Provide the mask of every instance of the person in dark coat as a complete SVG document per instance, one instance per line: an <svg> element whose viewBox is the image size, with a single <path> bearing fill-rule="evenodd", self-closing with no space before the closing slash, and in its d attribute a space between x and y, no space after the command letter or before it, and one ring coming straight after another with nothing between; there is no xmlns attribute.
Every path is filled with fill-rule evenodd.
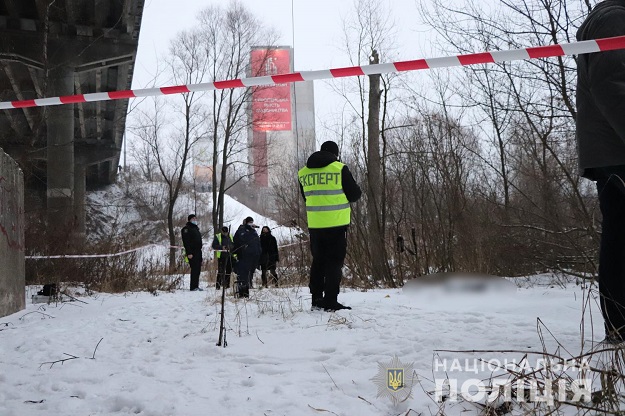
<svg viewBox="0 0 625 416"><path fill-rule="evenodd" d="M279 253L276 238L272 235L269 227L264 226L261 231L260 239L261 247L261 254L260 261L262 285L267 288L267 270L272 274L272 283L277 286L278 282L278 277L276 271L276 266L279 259Z"/></svg>
<svg viewBox="0 0 625 416"><path fill-rule="evenodd" d="M625 49L578 55L578 66L576 127L580 175L596 182L602 218L602 231L599 258L599 282L600 302L606 335L605 341L611 344L622 343L625 338L625 154ZM625 35L625 0L606 0L596 5L577 32L577 39L581 41Z"/></svg>
<svg viewBox="0 0 625 416"><path fill-rule="evenodd" d="M219 290L222 285L229 289L230 281L230 277L232 272L233 256L232 252L234 247L234 244L228 228L224 226L218 234L213 238L212 247L216 252L216 256L218 263L218 272L216 282L216 289Z"/></svg>
<svg viewBox="0 0 625 416"><path fill-rule="evenodd" d="M305 200L312 258L309 287L312 298L312 309L321 309L332 311L352 308L340 304L337 300L339 292L343 266L347 248L347 230L350 223L351 210L350 203L355 202L361 197L362 192L347 166L338 160L339 148L334 141L325 141L319 151L313 153L308 159L305 166L298 173L301 193Z"/></svg>
<svg viewBox="0 0 625 416"><path fill-rule="evenodd" d="M249 297L249 290L254 272L259 263L261 252L261 248L259 236L255 229L259 227L255 225L252 217L247 217L234 235L234 252L237 256L236 270L237 276L237 292L238 297Z"/></svg>
<svg viewBox="0 0 625 416"><path fill-rule="evenodd" d="M182 239L187 259L191 269L190 276L190 291L203 291L199 286L199 279L202 263L202 237L197 222L196 214L190 214L188 217L188 221L181 231Z"/></svg>

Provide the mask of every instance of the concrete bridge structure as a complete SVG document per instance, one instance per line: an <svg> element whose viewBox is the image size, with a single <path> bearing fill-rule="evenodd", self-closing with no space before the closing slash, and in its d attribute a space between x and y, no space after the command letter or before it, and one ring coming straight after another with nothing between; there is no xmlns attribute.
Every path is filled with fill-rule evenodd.
<svg viewBox="0 0 625 416"><path fill-rule="evenodd" d="M0 0L0 101L15 100L27 100L36 98L130 89L138 43L144 0ZM48 227L74 230L74 236L79 242L85 236L85 194L87 187L111 183L117 174L126 122L128 100L116 100L33 108L25 108L0 111L0 147L18 162L24 172L26 209L35 204L46 208Z"/></svg>

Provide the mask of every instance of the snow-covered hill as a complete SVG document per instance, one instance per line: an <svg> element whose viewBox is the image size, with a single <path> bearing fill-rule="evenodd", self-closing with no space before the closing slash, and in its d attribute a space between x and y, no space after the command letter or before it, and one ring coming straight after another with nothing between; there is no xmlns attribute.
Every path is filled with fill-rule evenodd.
<svg viewBox="0 0 625 416"><path fill-rule="evenodd" d="M168 243L166 216L166 192L164 184L155 182L128 183L123 181L119 184L114 184L104 189L87 193L87 224L89 240L93 242L112 239L128 241L137 244L137 242L163 244ZM194 212L198 217L199 226L206 241L210 242L214 235L211 224L211 206L212 194L208 192L187 192L183 191L179 197L175 207L174 216L178 231L186 223L187 215ZM269 226L280 244L286 244L292 241L298 230L293 228L280 226L273 219L262 216L227 195L224 199L225 207L225 224L234 232L246 217L251 216L259 226Z"/></svg>

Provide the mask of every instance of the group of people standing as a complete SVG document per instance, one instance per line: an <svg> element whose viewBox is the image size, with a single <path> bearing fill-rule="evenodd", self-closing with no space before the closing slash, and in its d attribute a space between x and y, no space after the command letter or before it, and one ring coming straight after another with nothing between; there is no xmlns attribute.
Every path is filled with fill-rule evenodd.
<svg viewBox="0 0 625 416"><path fill-rule="evenodd" d="M216 253L218 268L216 283L216 289L229 288L232 271L236 273L237 277L235 294L239 297L249 297L249 290L253 285L253 276L256 269L260 268L262 273L261 277L263 288L268 286L267 273L271 273L271 284L278 285L278 279L276 268L279 257L277 242L269 227L263 226L260 236L256 231L257 227L252 217L247 217L232 236L228 227L222 227L219 233L215 235L211 247ZM190 286L190 291L201 291L199 284L199 278L202 261L202 245L201 236L195 214L190 214L187 223L182 229L182 239L189 265L191 269Z"/></svg>
<svg viewBox="0 0 625 416"><path fill-rule="evenodd" d="M347 232L351 217L350 204L357 201L361 196L362 192L347 166L339 161L339 147L334 141L325 141L319 151L313 153L308 159L306 165L297 172L301 193L305 201L312 258L309 284L313 310L334 311L351 308L338 302L342 272L347 250ZM268 226L263 227L260 235L252 217L247 217L232 237L227 227L223 227L213 240L212 247L217 252L218 266L217 289L229 286L232 270L237 274L235 293L240 297L249 297L254 271L259 267L262 272L262 285L267 287L269 273L273 284L279 282L275 267L280 258L277 243ZM201 236L195 220L195 214L190 214L188 223L182 230L183 241L191 269L191 290L199 290L199 272L201 264Z"/></svg>
<svg viewBox="0 0 625 416"><path fill-rule="evenodd" d="M625 50L617 48L607 51L580 55L578 61L576 133L580 175L596 182L602 216L602 230L599 260L599 281L600 301L608 343L625 343L625 218L625 121L623 117L625 89ZM360 199L361 191L346 165L340 162L338 145L329 140L323 144L318 152L313 153L298 174L302 195L305 199L312 258L309 287L312 297L312 309L321 308L331 311L348 308L337 301L347 245L347 230L350 223L350 204ZM222 229L221 237L216 237L212 247L223 251L218 255L220 267L218 285L226 285L232 266L228 261L237 260L240 296L248 296L254 269L260 263L263 270L263 284L266 284L266 272L270 271L275 282L275 264L278 260L277 248L268 228L264 227L260 236L256 233L252 218L248 217L231 239L226 228ZM604 0L595 7L577 31L577 41L584 41L625 35L625 0ZM197 290L201 260L201 238L194 215L189 215L189 222L181 231L191 271L191 290Z"/></svg>

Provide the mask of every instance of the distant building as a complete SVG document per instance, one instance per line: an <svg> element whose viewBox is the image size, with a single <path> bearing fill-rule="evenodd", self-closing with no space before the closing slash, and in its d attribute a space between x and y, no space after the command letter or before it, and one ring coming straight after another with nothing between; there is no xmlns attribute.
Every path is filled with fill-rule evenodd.
<svg viewBox="0 0 625 416"><path fill-rule="evenodd" d="M248 130L248 143L250 147L248 158L253 184L261 190L261 197L269 197L270 189L291 177L315 148L314 81L307 81L270 86L256 87L252 94L252 103L249 110L250 126ZM250 77L282 74L293 72L293 49L288 46L270 47L254 47L251 53L251 70Z"/></svg>
<svg viewBox="0 0 625 416"><path fill-rule="evenodd" d="M290 180L294 181L296 172L305 162L307 158L315 149L314 85L312 81L268 86L254 87L247 114L248 120L247 136L248 146L247 157L250 181L240 183L230 190L239 200L252 208L268 212L274 210L273 197L273 188ZM249 77L283 74L293 72L293 49L288 46L273 47L259 46L251 50ZM201 139L193 146L193 174L197 189L206 190L212 187L213 175L217 175L218 185L221 175L221 164L217 165L214 173L212 166L213 139ZM228 171L229 178L237 177L242 173Z"/></svg>
<svg viewBox="0 0 625 416"><path fill-rule="evenodd" d="M205 192L212 189L212 183L214 174L212 160L212 142L206 138L202 138L192 147L192 159L193 175L196 189L202 192ZM218 166L218 175L220 172L220 166Z"/></svg>

